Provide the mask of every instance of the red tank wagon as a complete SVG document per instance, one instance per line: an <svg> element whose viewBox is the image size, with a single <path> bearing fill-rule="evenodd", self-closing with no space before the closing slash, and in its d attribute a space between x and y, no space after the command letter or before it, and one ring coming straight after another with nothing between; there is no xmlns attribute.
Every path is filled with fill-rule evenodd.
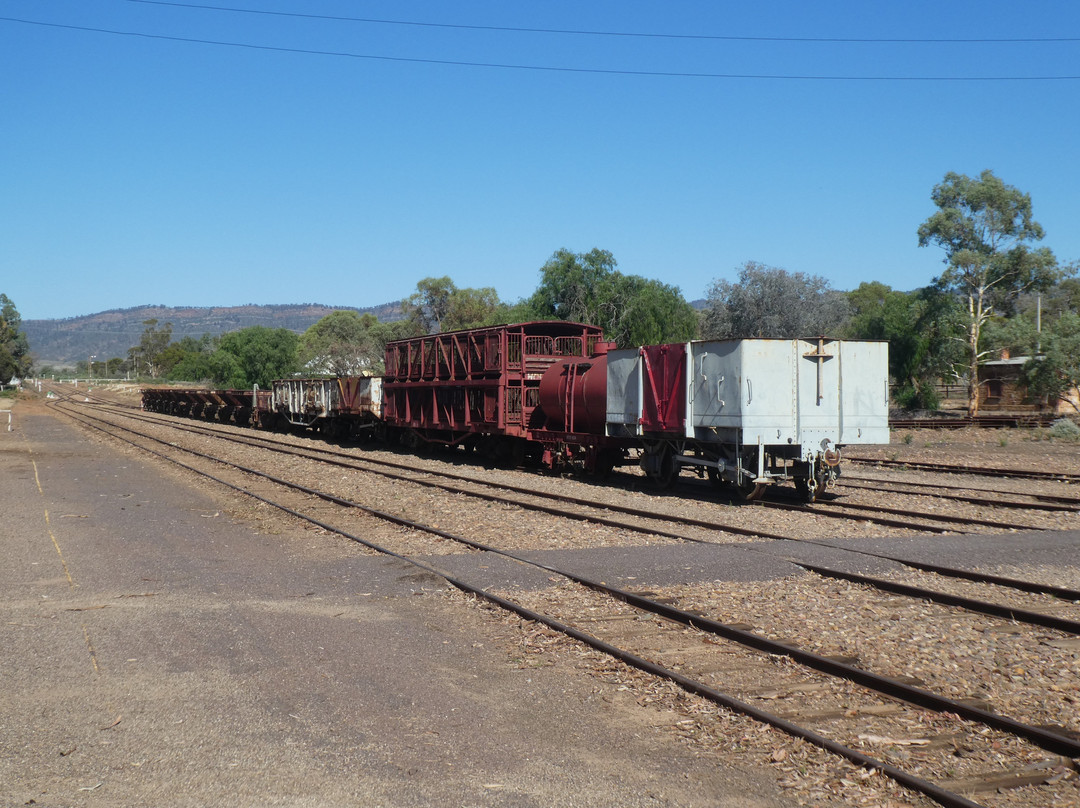
<svg viewBox="0 0 1080 808"><path fill-rule="evenodd" d="M475 448L495 459L512 460L522 458L530 446L533 431L547 429L547 419L540 407L540 383L546 371L561 360L585 360L608 347L598 327L570 322L531 322L436 334L388 343L385 355L386 369L383 384L383 418L388 431L410 446L437 443Z"/></svg>

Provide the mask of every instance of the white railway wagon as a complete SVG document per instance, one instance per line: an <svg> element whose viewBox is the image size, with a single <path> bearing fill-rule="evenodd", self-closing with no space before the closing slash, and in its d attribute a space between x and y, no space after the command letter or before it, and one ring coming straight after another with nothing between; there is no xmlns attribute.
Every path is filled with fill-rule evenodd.
<svg viewBox="0 0 1080 808"><path fill-rule="evenodd" d="M276 380L273 384L271 406L279 424L287 423L293 427L318 431L335 438L356 437L372 431L380 424L382 401L382 377L350 376L333 378Z"/></svg>
<svg viewBox="0 0 1080 808"><path fill-rule="evenodd" d="M809 500L836 481L842 445L888 443L888 347L885 341L815 339L750 339L689 342L609 352L607 363L607 435L614 437L634 437L643 441L642 467L657 483L666 484L685 466L695 467L719 482L731 483L748 500L760 496L771 481L791 480Z"/></svg>

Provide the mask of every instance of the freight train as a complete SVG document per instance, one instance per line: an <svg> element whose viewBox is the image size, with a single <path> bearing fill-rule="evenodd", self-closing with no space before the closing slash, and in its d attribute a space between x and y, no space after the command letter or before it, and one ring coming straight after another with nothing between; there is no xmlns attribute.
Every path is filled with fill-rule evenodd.
<svg viewBox="0 0 1080 808"><path fill-rule="evenodd" d="M659 487L668 487L685 467L733 489L743 500L757 499L771 483L790 481L809 502L835 483L844 445L888 443L888 363L886 342L830 339L735 339L617 348L593 325L557 321L521 323L435 334L387 343L382 377L294 378L275 381L270 390L207 390L150 388L143 391L143 408L155 412L214 419L262 428L316 431L334 439L379 439L413 448L435 445L472 450L495 462L515 465L530 461L548 469L605 473L618 465L636 462Z"/></svg>

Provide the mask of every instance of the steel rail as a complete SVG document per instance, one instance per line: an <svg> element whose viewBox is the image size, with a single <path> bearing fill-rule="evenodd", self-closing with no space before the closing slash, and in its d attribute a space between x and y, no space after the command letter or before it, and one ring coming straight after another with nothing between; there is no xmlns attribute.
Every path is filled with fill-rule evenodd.
<svg viewBox="0 0 1080 808"><path fill-rule="evenodd" d="M925 493L905 491L895 491L888 489L889 493L897 493L912 496L930 496L936 499L942 499L995 507L1063 512L1075 512L1080 511L1080 505L1069 505L1057 503L1048 503L1042 504L968 495L944 493ZM881 491L882 489L873 483L857 481L845 478L843 484L847 487L869 490ZM903 486L908 484L900 482L889 483L885 485ZM1035 496L1024 494L1018 494L1022 496Z"/></svg>
<svg viewBox="0 0 1080 808"><path fill-rule="evenodd" d="M842 571L794 559L786 559L791 563L823 576L871 586L877 589L920 599L929 600L1008 620L1036 625L1080 636L1080 621L1057 617L1019 608L977 600L963 596L931 591L918 587L869 576Z"/></svg>
<svg viewBox="0 0 1080 808"><path fill-rule="evenodd" d="M416 529L553 573L590 588L610 595L642 610L656 614L678 623L726 638L768 654L788 657L810 668L853 682L876 692L937 712L948 712L1025 739L1050 752L1071 757L1080 757L1080 741L954 700L933 693L812 652L802 650L749 631L729 625L658 602L632 592L523 556L377 510L335 495L285 480L261 471L227 461L150 436L139 435L146 438L319 498L358 510L398 525Z"/></svg>
<svg viewBox="0 0 1080 808"><path fill-rule="evenodd" d="M903 529L915 529L939 533L954 532L949 528L931 524L911 525L911 523L879 516L864 517L853 517L846 514L820 511L818 515L840 519L862 518L875 524ZM683 523L737 534L767 538L786 538L776 534L747 530L691 518L679 518ZM416 473L415 467L383 460L376 461L341 452L320 448L319 453L349 458L356 461L398 468ZM271 447L272 442L262 438L245 438L213 428L212 431L228 440L247 443L253 446L252 441L262 441L267 448L285 453L295 454L295 452L282 448L280 444ZM972 522L961 517L945 517L939 518L899 511L899 515L913 516L931 521L982 524L986 526L1001 526L1000 522ZM639 509L604 504L606 509L646 518L658 518L653 514ZM567 496L544 494L545 497L588 507L598 507L595 502ZM442 476L474 484L487 484L464 475L457 475L446 472L438 472ZM500 485L504 489L527 495L538 496L537 492L532 489L510 485ZM758 506L796 509L800 507L781 503L755 502ZM599 518L592 521L614 527L629 527L625 524L605 522ZM430 485L461 493L472 493L444 487L436 483ZM687 538L677 534L657 533L672 538ZM195 433L195 427L174 427ZM878 512L890 512L883 508L866 508ZM1019 529L1040 529L1035 527L1015 526ZM518 501L506 500L512 504L521 505ZM149 422L160 422L155 419L143 419ZM475 494L481 498L486 495ZM407 480L412 478L402 477Z"/></svg>
<svg viewBox="0 0 1080 808"><path fill-rule="evenodd" d="M495 484L469 476L446 471L418 470L416 466L381 459L377 460L327 448L311 449L275 442L262 437L254 437L209 429L215 435L229 441L364 472L377 474L397 480L529 509L537 509L553 514L630 530L643 531L641 526L573 512L551 509L509 498L460 488L429 480L418 479L416 474L432 474L451 480L496 488L510 492L661 521L676 521L687 525L752 537L758 537L782 540L790 537L691 517L677 517L613 503L602 503L569 495L540 492L532 488L505 483ZM160 424L165 423L172 428L198 435L206 435L204 431L195 427L152 419L141 419L148 423ZM681 534L658 532L648 529L650 533L688 541L701 541ZM381 470L373 471L360 464L393 468L410 473L398 474ZM345 462L330 458L342 458Z"/></svg>
<svg viewBox="0 0 1080 808"><path fill-rule="evenodd" d="M1031 414L960 416L956 417L909 418L889 419L889 428L894 429L910 429L914 428L937 429L957 429L967 427L996 428L1021 428L1048 427L1061 416L1033 413Z"/></svg>
<svg viewBox="0 0 1080 808"><path fill-rule="evenodd" d="M954 524L977 525L991 527L1003 527L1008 529L1037 531L1046 529L1036 526L1005 522L1000 520L991 520L974 517L955 516L944 514L928 514L886 506L843 502L834 504L825 502L826 507L847 508L860 511L867 511L882 512L900 516L910 516L931 521L945 522ZM801 509L817 513L813 505L804 505Z"/></svg>
<svg viewBox="0 0 1080 808"><path fill-rule="evenodd" d="M856 550L834 544L824 540L788 538L782 540L815 545L890 561L922 571L938 574L943 576L981 583L985 583L1035 594L1047 595L1066 600L1080 602L1080 590L1073 589L996 575L940 565L862 549ZM927 598L939 593L929 590L922 590ZM796 561L792 563L803 563Z"/></svg>
<svg viewBox="0 0 1080 808"><path fill-rule="evenodd" d="M1011 491L998 491L994 489L985 489L970 485L960 485L937 482L932 483L906 480L891 480L868 477L852 477L850 472L843 475L842 482L845 486L850 484L853 480L862 483L871 483L900 486L912 488L926 488L950 490L972 490L995 494L1010 494L1028 497L1049 502L1075 505L1080 507L1080 497L1041 493L1031 493Z"/></svg>
<svg viewBox="0 0 1080 808"><path fill-rule="evenodd" d="M1046 528L973 518L944 515L929 515L881 506L872 506L844 503L836 507L913 517L931 522L945 522L955 524L972 524L990 527L1003 527L1020 530L1041 530ZM681 523L743 535L760 536L764 538L786 538L776 534L742 529L691 518L680 518ZM913 525L907 522L874 516L866 520L885 526L941 533L954 532L950 529L932 524ZM415 467L382 460L376 461L329 449L319 449L318 453L347 458L355 461L392 467L415 473ZM286 449L262 438L248 438L217 430L211 430L229 440L248 443L257 440L271 450L296 455L298 450ZM645 518L657 518L655 514L639 509L604 504L604 508ZM544 494L547 498L588 507L598 507L594 502L564 495ZM792 510L810 509L804 505L799 506L770 502L755 502L758 506ZM440 476L474 484L488 484L470 477L439 471ZM536 490L512 485L499 485L503 489L538 497ZM452 492L474 495L481 498L493 499L486 495L431 483L429 484ZM622 523L606 521L602 518L588 519L618 529L632 527ZM847 514L813 511L831 518L858 519ZM688 538L681 535L658 531L657 535L673 538ZM509 502L520 506L520 501L504 500L495 497L493 501ZM548 510L541 506L536 506L538 510L557 514L561 512ZM175 427L195 432L193 427ZM416 481L409 477L397 478Z"/></svg>
<svg viewBox="0 0 1080 808"><path fill-rule="evenodd" d="M924 461L908 461L854 457L846 456L848 462L866 465L876 465L890 467L903 467L919 470L937 471L945 473L968 474L983 476L1068 482L1071 483L1080 482L1080 474L1058 473L1047 471L1010 469L970 466L962 464L947 464Z"/></svg>
<svg viewBox="0 0 1080 808"><path fill-rule="evenodd" d="M319 454L347 458L352 461L401 469L416 474L416 467L384 460L373 460L330 449L306 450L296 447L287 448L261 437L241 436L215 429L209 430L227 440L253 445L261 445L272 451L302 456L304 451L315 451ZM672 517L658 517L654 512L613 504L598 505L593 501L567 495L539 494L535 489L507 484L499 484L502 489L530 496L540 496L586 507L600 508L651 519ZM690 525L748 536L778 539L789 538L778 534L736 527L720 523L679 516L678 521ZM886 526L907 529L916 529L939 533L950 533L951 529L930 524L914 526L910 523L883 517L868 517L863 520ZM445 486L439 483L418 480L410 475L395 478L434 487L516 505L520 507L543 507L531 505L525 506L520 501L495 497ZM491 485L481 480L448 472L437 472L440 476L473 484ZM801 507L758 501L751 506L784 508L797 510ZM602 518L584 517L586 521L593 521L610 526L633 529L629 524L604 522ZM854 517L838 513L818 512L823 516L840 519L850 519ZM174 428L194 433L200 431L195 427L172 424ZM693 540L681 535L658 532L658 535ZM356 465L346 463L336 464L357 469ZM313 458L322 462L335 463L323 458ZM162 423L156 419L142 419L154 423ZM561 512L567 516L576 516L571 512ZM385 472L378 472L386 476L393 476Z"/></svg>

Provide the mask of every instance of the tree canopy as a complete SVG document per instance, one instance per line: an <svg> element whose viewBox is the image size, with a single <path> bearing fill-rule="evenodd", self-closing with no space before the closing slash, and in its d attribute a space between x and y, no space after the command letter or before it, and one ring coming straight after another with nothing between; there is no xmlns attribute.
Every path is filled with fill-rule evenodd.
<svg viewBox="0 0 1080 808"><path fill-rule="evenodd" d="M697 334L697 316L677 287L637 276L627 276L617 271L615 258L609 251L597 249L579 255L561 248L541 267L541 281L535 292L516 312L523 318L568 320L600 326L607 337L621 346L627 346L689 340Z"/></svg>
<svg viewBox="0 0 1080 808"><path fill-rule="evenodd" d="M218 357L223 367L228 366L231 372L229 378L223 380L229 387L246 388L256 384L263 388L270 387L272 380L288 377L298 369L297 354L299 336L293 332L283 328L273 329L263 326L253 326L222 335L215 355L225 355Z"/></svg>
<svg viewBox="0 0 1080 808"><path fill-rule="evenodd" d="M273 380L288 377L298 370L297 352L300 337L288 329L273 329L262 326L253 326L224 334L217 338L205 338L201 341L191 340L185 344L191 349L174 364L169 373L169 379L199 382L206 381L218 386L240 389L248 388L256 384L263 388L268 388Z"/></svg>
<svg viewBox="0 0 1080 808"><path fill-rule="evenodd" d="M6 384L16 377L24 377L31 372L32 362L25 333L21 329L21 318L14 303L4 294L0 293L0 385Z"/></svg>
<svg viewBox="0 0 1080 808"><path fill-rule="evenodd" d="M343 310L330 313L308 328L300 338L298 352L298 362L306 371L316 374L341 375L357 375L373 372L374 367L381 364L384 341L380 343L377 333L380 321L369 312L361 315L354 311Z"/></svg>
<svg viewBox="0 0 1080 808"><path fill-rule="evenodd" d="M164 375L159 360L162 354L170 344L172 333L172 324L168 321L158 328L158 321L155 317L142 321L146 327L141 337L139 345L128 349L129 356L135 369L136 375L140 373L140 368L145 369L147 375L156 378Z"/></svg>
<svg viewBox="0 0 1080 808"><path fill-rule="evenodd" d="M494 288L458 288L448 276L425 278L418 282L416 292L402 302L402 310L411 325L411 331L416 335L473 328L497 323L507 309L501 302Z"/></svg>
<svg viewBox="0 0 1080 808"><path fill-rule="evenodd" d="M931 198L938 209L918 229L919 247L935 244L944 250L947 268L935 282L938 287L966 299L967 371L969 381L968 410L974 416L978 409L978 368L986 353L980 346L982 329L995 312L1008 313L1021 291L1048 288L1063 275L1053 254L1048 248L1032 248L1031 244L1044 238L1043 228L1033 220L1031 197L985 170L977 179L953 172L947 173L943 182L934 187Z"/></svg>
<svg viewBox="0 0 1080 808"><path fill-rule="evenodd" d="M936 380L951 375L952 366L958 358L955 334L960 327L959 312L954 297L932 287L908 292L897 291L880 282L866 282L847 294L851 315L843 330L844 336L851 338L885 340L889 342L889 372L895 383L894 398L900 406L921 409L936 409L940 403L935 388Z"/></svg>
<svg viewBox="0 0 1080 808"><path fill-rule="evenodd" d="M797 338L830 334L838 330L845 321L848 311L847 299L843 294L832 289L824 278L748 261L740 269L737 283L719 279L710 286L702 326L702 337L710 339L739 338Z"/></svg>
<svg viewBox="0 0 1080 808"><path fill-rule="evenodd" d="M1033 335L1040 348L1039 353L1031 352L1028 361L1024 364L1023 373L1030 393L1042 399L1065 401L1071 404L1075 410L1080 410L1075 399L1070 394L1080 386L1080 315L1073 311L1069 311L1052 320L1046 330Z"/></svg>

